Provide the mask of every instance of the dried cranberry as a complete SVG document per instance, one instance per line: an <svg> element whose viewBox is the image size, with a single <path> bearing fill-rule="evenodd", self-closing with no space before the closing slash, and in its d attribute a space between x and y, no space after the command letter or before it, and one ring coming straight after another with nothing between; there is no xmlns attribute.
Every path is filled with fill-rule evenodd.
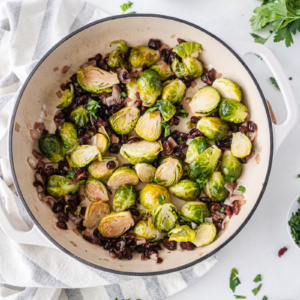
<svg viewBox="0 0 300 300"><path fill-rule="evenodd" d="M169 241L167 237L163 239L162 243L165 248L171 251L173 251L177 249L177 242L175 241Z"/></svg>
<svg viewBox="0 0 300 300"><path fill-rule="evenodd" d="M108 122L106 121L101 120L97 120L96 123L96 125L98 128L103 126L105 126L103 127L108 126Z"/></svg>
<svg viewBox="0 0 300 300"><path fill-rule="evenodd" d="M212 83L213 83L215 79L216 73L215 69L212 69L208 71L207 69L204 69L204 73L202 74L201 79L206 85L212 85Z"/></svg>
<svg viewBox="0 0 300 300"><path fill-rule="evenodd" d="M129 210L132 216L134 216L139 217L140 215L139 211L135 208L129 208Z"/></svg>
<svg viewBox="0 0 300 300"><path fill-rule="evenodd" d="M200 196L199 201L205 202L203 203L210 204L211 203L211 199L207 197L201 197Z"/></svg>
<svg viewBox="0 0 300 300"><path fill-rule="evenodd" d="M128 136L126 135L122 135L121 138L121 143L124 144L128 141Z"/></svg>
<svg viewBox="0 0 300 300"><path fill-rule="evenodd" d="M157 264L161 264L163 261L163 259L159 257L157 259Z"/></svg>
<svg viewBox="0 0 300 300"><path fill-rule="evenodd" d="M218 112L214 112L209 116L212 117L219 117L219 113Z"/></svg>
<svg viewBox="0 0 300 300"><path fill-rule="evenodd" d="M45 171L48 177L49 176L50 176L54 174L54 168L52 167L47 167L45 170Z"/></svg>
<svg viewBox="0 0 300 300"><path fill-rule="evenodd" d="M252 121L248 121L247 127L249 131L253 132L257 130L257 125L253 122Z"/></svg>
<svg viewBox="0 0 300 300"><path fill-rule="evenodd" d="M66 230L68 229L67 224L64 222L60 221L56 223L57 227L61 229Z"/></svg>
<svg viewBox="0 0 300 300"><path fill-rule="evenodd" d="M238 132L239 128L239 125L233 123L229 123L229 127L232 132L234 133Z"/></svg>
<svg viewBox="0 0 300 300"><path fill-rule="evenodd" d="M56 202L52 208L52 210L54 213L58 213L63 211L64 207L64 206L61 202L57 202L57 204Z"/></svg>
<svg viewBox="0 0 300 300"><path fill-rule="evenodd" d="M239 126L239 131L242 132L248 132L249 130L246 126L242 125Z"/></svg>
<svg viewBox="0 0 300 300"><path fill-rule="evenodd" d="M152 49L157 50L161 47L161 43L160 40L156 39L150 39L148 43L148 47Z"/></svg>
<svg viewBox="0 0 300 300"><path fill-rule="evenodd" d="M210 206L211 211L216 212L216 211L220 211L221 206L220 205L219 203L212 203Z"/></svg>
<svg viewBox="0 0 300 300"><path fill-rule="evenodd" d="M113 143L109 149L109 152L114 154L118 154L120 150L120 145L115 143Z"/></svg>
<svg viewBox="0 0 300 300"><path fill-rule="evenodd" d="M199 119L198 117L194 116L192 116L190 120L191 120L192 123L198 123Z"/></svg>
<svg viewBox="0 0 300 300"><path fill-rule="evenodd" d="M160 51L160 55L161 59L162 59L166 62L168 62L170 53L171 52L167 49L163 49Z"/></svg>
<svg viewBox="0 0 300 300"><path fill-rule="evenodd" d="M77 73L73 74L70 78L70 79L73 83L77 83Z"/></svg>
<svg viewBox="0 0 300 300"><path fill-rule="evenodd" d="M129 139L127 143L130 144L131 143L135 143L140 141L140 138L136 137Z"/></svg>
<svg viewBox="0 0 300 300"><path fill-rule="evenodd" d="M189 75L186 75L188 76L183 76L185 77L181 78L181 81L185 84L187 88L191 86L191 84L194 79L195 78Z"/></svg>
<svg viewBox="0 0 300 300"><path fill-rule="evenodd" d="M288 250L287 247L285 247L281 248L278 252L278 256L280 257Z"/></svg>
<svg viewBox="0 0 300 300"><path fill-rule="evenodd" d="M172 117L169 123L171 127L172 126L175 125L175 126L179 125L180 121L179 118L178 118L174 116L175 117Z"/></svg>
<svg viewBox="0 0 300 300"><path fill-rule="evenodd" d="M138 108L139 107L141 106L142 102L139 98L138 101L137 99L134 103L134 106Z"/></svg>
<svg viewBox="0 0 300 300"><path fill-rule="evenodd" d="M116 166L116 165L115 161L109 161L106 166L107 166L107 169L111 170L115 168Z"/></svg>
<svg viewBox="0 0 300 300"><path fill-rule="evenodd" d="M69 218L68 215L64 214L63 212L59 212L57 215L58 220L61 222L67 222Z"/></svg>
<svg viewBox="0 0 300 300"><path fill-rule="evenodd" d="M232 208L230 206L226 206L226 213L230 218L232 216L233 212L232 213Z"/></svg>
<svg viewBox="0 0 300 300"><path fill-rule="evenodd" d="M81 215L85 215L86 209L86 207L81 207L80 212Z"/></svg>
<svg viewBox="0 0 300 300"><path fill-rule="evenodd" d="M79 128L77 131L77 136L80 137L84 135L85 131L83 128Z"/></svg>
<svg viewBox="0 0 300 300"><path fill-rule="evenodd" d="M232 212L236 215L238 215L239 211L239 208L238 201L234 201L232 204Z"/></svg>
<svg viewBox="0 0 300 300"><path fill-rule="evenodd" d="M171 52L169 56L169 63L171 64L175 58L179 59L180 58L175 52Z"/></svg>

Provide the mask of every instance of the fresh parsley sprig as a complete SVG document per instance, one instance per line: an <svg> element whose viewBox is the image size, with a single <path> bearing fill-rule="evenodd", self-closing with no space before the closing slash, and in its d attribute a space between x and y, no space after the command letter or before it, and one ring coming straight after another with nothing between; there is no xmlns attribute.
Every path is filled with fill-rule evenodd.
<svg viewBox="0 0 300 300"><path fill-rule="evenodd" d="M164 136L167 137L171 135L171 131L170 126L168 123L164 122L160 122L161 125L164 129Z"/></svg>
<svg viewBox="0 0 300 300"><path fill-rule="evenodd" d="M96 113L97 115L98 110L100 107L99 103L95 100L91 99L90 98L87 105L87 109L89 112L90 116L94 116L92 117L97 118Z"/></svg>
<svg viewBox="0 0 300 300"><path fill-rule="evenodd" d="M74 177L76 174L76 172L72 169L70 169L67 176L65 177L71 179L74 181Z"/></svg>
<svg viewBox="0 0 300 300"><path fill-rule="evenodd" d="M123 12L127 11L133 4L132 2L128 1L125 3L124 3L121 5L120 6Z"/></svg>
<svg viewBox="0 0 300 300"><path fill-rule="evenodd" d="M232 268L230 276L230 288L233 292L234 294L236 287L240 284L241 284L240 280L237 276L238 274L238 270L236 268Z"/></svg>
<svg viewBox="0 0 300 300"><path fill-rule="evenodd" d="M74 195L78 190L80 185L85 184L86 180L82 180L78 182L76 186L72 191L71 193Z"/></svg>

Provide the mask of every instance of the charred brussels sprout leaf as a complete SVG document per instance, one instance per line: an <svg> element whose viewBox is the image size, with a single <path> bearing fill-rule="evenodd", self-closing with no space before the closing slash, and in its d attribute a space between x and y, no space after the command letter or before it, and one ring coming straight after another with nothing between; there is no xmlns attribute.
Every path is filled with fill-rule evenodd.
<svg viewBox="0 0 300 300"><path fill-rule="evenodd" d="M191 229L188 225L184 225L180 226L178 223L175 228L168 232L169 239L170 241L185 242L192 242L194 241L196 236L195 231Z"/></svg>
<svg viewBox="0 0 300 300"><path fill-rule="evenodd" d="M198 184L194 181L190 179L184 179L173 185L169 188L169 191L177 197L182 199L186 201L194 201L200 196L201 190Z"/></svg>
<svg viewBox="0 0 300 300"><path fill-rule="evenodd" d="M48 194L56 198L63 197L66 195L71 194L72 191L76 188L76 184L73 180L57 175L53 175L48 178L46 189Z"/></svg>
<svg viewBox="0 0 300 300"><path fill-rule="evenodd" d="M187 68L184 63L180 62L176 57L173 61L171 66L173 71L178 78L181 78L185 76L189 75L189 72Z"/></svg>
<svg viewBox="0 0 300 300"><path fill-rule="evenodd" d="M176 108L170 101L166 100L158 100L157 103L159 110L161 113L165 122L169 121L175 114L176 112Z"/></svg>
<svg viewBox="0 0 300 300"><path fill-rule="evenodd" d="M160 76L160 80L163 81L170 77L172 74L171 66L165 62L161 60L156 64L153 65L149 68L155 70L159 75Z"/></svg>
<svg viewBox="0 0 300 300"><path fill-rule="evenodd" d="M200 77L203 73L203 66L201 62L195 58L189 56L182 59L182 61L188 71L189 75L195 78L196 78Z"/></svg>
<svg viewBox="0 0 300 300"><path fill-rule="evenodd" d="M241 102L242 98L242 92L239 86L235 83L228 79L224 78L219 78L221 79L217 79L214 81L212 86L218 90L218 91L221 95L223 99L233 99L239 102Z"/></svg>
<svg viewBox="0 0 300 300"><path fill-rule="evenodd" d="M205 137L200 136L193 139L190 143L187 150L185 162L188 163L190 163L195 160L196 157L198 156L205 150L209 147L209 145Z"/></svg>
<svg viewBox="0 0 300 300"><path fill-rule="evenodd" d="M96 178L97 179L102 179L100 180L108 179L116 169L118 167L119 163L116 157L112 156L104 156L101 162L99 161L95 161L91 163L88 167L88 170L92 177ZM115 163L115 167L113 168L109 168L107 167L109 162L113 162Z"/></svg>
<svg viewBox="0 0 300 300"><path fill-rule="evenodd" d="M143 101L143 105L146 106L152 106L156 101L158 97L161 93L162 88L162 84L159 75L155 70L149 69L145 71L139 76L137 82L141 100Z"/></svg>
<svg viewBox="0 0 300 300"><path fill-rule="evenodd" d="M129 61L132 66L137 67L143 67L141 66L145 64L145 65L150 66L156 63L160 58L160 56L159 51L151 49L151 48L144 46L136 46L138 47L133 47L130 52Z"/></svg>
<svg viewBox="0 0 300 300"><path fill-rule="evenodd" d="M212 223L202 223L196 230L196 237L192 244L196 245L198 247L203 247L201 246L207 245L211 243L215 240L217 232L215 225Z"/></svg>
<svg viewBox="0 0 300 300"><path fill-rule="evenodd" d="M222 119L228 122L239 123L241 123L246 119L247 115L247 107L233 99L225 99L221 101L219 108L219 114L221 118Z"/></svg>
<svg viewBox="0 0 300 300"><path fill-rule="evenodd" d="M197 125L197 128L208 138L212 140L217 141L224 139L227 137L229 131L229 127L227 123L219 118L215 117L204 117L199 120L199 121Z"/></svg>
<svg viewBox="0 0 300 300"><path fill-rule="evenodd" d="M70 113L69 118L77 127L85 127L85 126L89 120L89 116L88 118L89 113L87 109L86 109L81 105L76 108Z"/></svg>
<svg viewBox="0 0 300 300"><path fill-rule="evenodd" d="M90 163L94 160L98 159L101 162L102 158L98 148L94 145L95 146L87 145L78 145L71 154L70 157L72 162L74 166L80 168L84 167Z"/></svg>
<svg viewBox="0 0 300 300"><path fill-rule="evenodd" d="M162 119L159 111L154 111L152 112L147 112L139 119L135 128L136 133L141 137L146 140L152 142L152 141L156 141L160 136L162 131L162 127L160 123L161 123Z"/></svg>
<svg viewBox="0 0 300 300"><path fill-rule="evenodd" d="M113 210L116 211L124 211L136 204L137 193L135 189L132 185L124 184L118 188L113 198Z"/></svg>
<svg viewBox="0 0 300 300"><path fill-rule="evenodd" d="M116 84L120 84L116 73L113 73L105 71L96 67L90 66L89 66L83 69L79 69L77 72L77 80L80 86L85 90L91 93L111 92L111 87Z"/></svg>
<svg viewBox="0 0 300 300"><path fill-rule="evenodd" d="M183 206L181 210L181 215L183 215L185 217L198 224L203 223L205 218L209 218L211 215L209 210L207 206L204 202L198 201L194 201L190 202L186 202Z"/></svg>
<svg viewBox="0 0 300 300"><path fill-rule="evenodd" d="M125 211L127 212L113 212L107 215L102 218L99 224L98 229L101 235L108 238L116 238L122 235L123 234L134 225L134 221L130 213L131 212Z"/></svg>
<svg viewBox="0 0 300 300"><path fill-rule="evenodd" d="M132 78L130 82L126 84L127 97L131 100L126 102L126 106L133 106L133 105L138 99L137 94L138 96L139 91L138 87L137 80L136 78Z"/></svg>
<svg viewBox="0 0 300 300"><path fill-rule="evenodd" d="M136 164L135 167L136 172L140 180L145 183L148 183L152 180L149 178L153 178L155 176L156 168L153 166L149 164L145 163L138 163L140 164Z"/></svg>
<svg viewBox="0 0 300 300"><path fill-rule="evenodd" d="M74 98L74 88L72 84L70 85L70 89L65 89L65 91L63 93L60 104L56 107L59 108L65 108L70 106L71 105Z"/></svg>
<svg viewBox="0 0 300 300"><path fill-rule="evenodd" d="M242 172L242 165L238 159L233 155L231 151L225 151L223 155L221 166L221 170L223 174L227 177L231 177L235 179L240 177Z"/></svg>
<svg viewBox="0 0 300 300"><path fill-rule="evenodd" d="M101 201L97 201L99 202L92 203L86 208L85 217L84 216L83 226L84 226L90 229L92 228L99 223L102 218L110 213L110 208L109 204Z"/></svg>
<svg viewBox="0 0 300 300"><path fill-rule="evenodd" d="M231 151L234 156L239 158L243 158L249 155L250 155L252 147L251 141L249 139L245 134L241 132L236 132L238 133L233 133L232 136L233 136L231 146Z"/></svg>
<svg viewBox="0 0 300 300"><path fill-rule="evenodd" d="M168 232L173 229L176 225L176 224L178 217L178 213L176 207L171 203L165 203L165 204L158 206L158 207L155 212L153 218L153 222L156 229L161 232Z"/></svg>
<svg viewBox="0 0 300 300"><path fill-rule="evenodd" d="M221 201L226 199L229 193L229 191L224 187L225 183L226 183L223 176L220 171L218 171L213 173L208 177L208 181L205 185L204 191L207 196L214 201Z"/></svg>
<svg viewBox="0 0 300 300"><path fill-rule="evenodd" d="M114 172L110 177L107 183L107 185L109 188L116 189L122 185L127 184L135 186L136 185L139 183L139 179L135 171L132 169L128 167L122 167L118 169L114 171Z"/></svg>
<svg viewBox="0 0 300 300"><path fill-rule="evenodd" d="M125 107L113 114L109 119L109 121L113 129L117 134L121 134L122 135L130 133L134 128L138 120L140 115L140 111L138 108L134 107Z"/></svg>
<svg viewBox="0 0 300 300"><path fill-rule="evenodd" d="M77 143L77 132L76 128L73 124L68 122L64 122L62 126L60 131L60 135L62 139L63 143L63 151L66 152L72 149Z"/></svg>
<svg viewBox="0 0 300 300"><path fill-rule="evenodd" d="M151 220L151 218L148 218L148 220L141 220L136 224L134 228L134 232L137 237L144 238L147 240L151 240L156 238L157 234L157 231L154 226Z"/></svg>
<svg viewBox="0 0 300 300"><path fill-rule="evenodd" d="M193 42L184 42L179 44L178 44L174 47L172 51L182 58L189 56L191 56L197 58L199 54L202 50L202 48L201 44Z"/></svg>
<svg viewBox="0 0 300 300"><path fill-rule="evenodd" d="M109 201L108 192L105 186L102 182L98 180L93 178L89 178L86 182L85 184L85 188L84 190L85 194L89 199L90 200L94 202L101 201Z"/></svg>
<svg viewBox="0 0 300 300"><path fill-rule="evenodd" d="M56 135L52 134L47 134L42 136L39 140L38 145L41 152L44 156L53 162L57 162L63 158L62 155L63 155L62 150L62 142Z"/></svg>
<svg viewBox="0 0 300 300"><path fill-rule="evenodd" d="M186 86L181 80L177 79L176 80L170 81L165 82L163 87L162 94L161 98L164 100L168 100L170 102L175 105L177 105L181 103L185 94L186 88Z"/></svg>

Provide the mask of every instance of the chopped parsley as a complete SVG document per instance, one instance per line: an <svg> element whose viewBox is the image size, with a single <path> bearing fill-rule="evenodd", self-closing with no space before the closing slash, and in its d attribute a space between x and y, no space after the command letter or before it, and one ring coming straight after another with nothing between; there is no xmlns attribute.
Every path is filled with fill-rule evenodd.
<svg viewBox="0 0 300 300"><path fill-rule="evenodd" d="M187 118L189 114L187 112L183 107L180 111L182 118Z"/></svg>
<svg viewBox="0 0 300 300"><path fill-rule="evenodd" d="M246 299L246 296L238 295L234 295L235 299Z"/></svg>
<svg viewBox="0 0 300 300"><path fill-rule="evenodd" d="M74 195L78 190L80 185L85 184L86 180L81 180L81 182L80 180L74 189L73 189L71 193Z"/></svg>
<svg viewBox="0 0 300 300"><path fill-rule="evenodd" d="M238 274L238 270L234 268L232 268L230 276L230 288L233 292L234 294L236 287L240 284L241 284L240 280L239 279L237 276Z"/></svg>
<svg viewBox="0 0 300 300"><path fill-rule="evenodd" d="M240 192L244 193L246 192L246 188L245 187L241 185L242 186L239 186L237 190L242 191Z"/></svg>
<svg viewBox="0 0 300 300"><path fill-rule="evenodd" d="M222 213L225 212L225 208L222 206L220 209L221 214Z"/></svg>
<svg viewBox="0 0 300 300"><path fill-rule="evenodd" d="M300 246L300 209L298 209L298 211L294 213L292 213L292 215L288 223L291 229L292 237L293 235L296 245ZM298 201L299 203L299 198Z"/></svg>
<svg viewBox="0 0 300 300"><path fill-rule="evenodd" d="M180 143L185 143L185 141L181 136L179 139Z"/></svg>
<svg viewBox="0 0 300 300"><path fill-rule="evenodd" d="M261 274L259 274L254 278L253 282L258 283L260 281L262 281Z"/></svg>
<svg viewBox="0 0 300 300"><path fill-rule="evenodd" d="M159 194L159 201L160 205L163 205L166 199L164 195Z"/></svg>
<svg viewBox="0 0 300 300"><path fill-rule="evenodd" d="M265 296L263 296L262 300L267 300L269 299Z"/></svg>
<svg viewBox="0 0 300 300"><path fill-rule="evenodd" d="M231 182L235 181L236 178L235 177L225 176L224 179L226 182Z"/></svg>
<svg viewBox="0 0 300 300"><path fill-rule="evenodd" d="M276 80L274 77L271 77L269 78L271 82L275 87L276 89L280 91L280 89Z"/></svg>
<svg viewBox="0 0 300 300"><path fill-rule="evenodd" d="M194 222L194 221L188 218L181 215L180 218L187 222Z"/></svg>
<svg viewBox="0 0 300 300"><path fill-rule="evenodd" d="M293 78L291 77L289 77L289 80L293 80Z"/></svg>
<svg viewBox="0 0 300 300"><path fill-rule="evenodd" d="M121 96L125 98L127 97L127 94L124 92L123 93L122 91Z"/></svg>
<svg viewBox="0 0 300 300"><path fill-rule="evenodd" d="M123 12L127 11L133 4L133 3L129 1L126 3L124 3L121 5L120 6Z"/></svg>
<svg viewBox="0 0 300 300"><path fill-rule="evenodd" d="M92 117L97 118L96 113L97 115L98 110L100 107L99 103L95 100L91 99L90 98L87 105L87 109L89 112L90 116L94 116Z"/></svg>
<svg viewBox="0 0 300 300"><path fill-rule="evenodd" d="M171 135L170 125L169 124L165 122L162 122L160 123L161 125L164 129L164 136L167 137Z"/></svg>
<svg viewBox="0 0 300 300"><path fill-rule="evenodd" d="M67 176L66 177L66 178L70 178L70 179L74 180L74 177L76 173L73 169L70 169Z"/></svg>
<svg viewBox="0 0 300 300"><path fill-rule="evenodd" d="M207 179L205 175L204 175L200 176L200 177L196 179L196 181L198 184L200 188L201 189L202 189L208 180Z"/></svg>
<svg viewBox="0 0 300 300"><path fill-rule="evenodd" d="M165 180L156 179L156 178L151 176L149 179L150 179L150 182L159 183L157 184L161 183L165 183L167 181Z"/></svg>
<svg viewBox="0 0 300 300"><path fill-rule="evenodd" d="M158 107L154 106L146 110L146 112L152 112L158 109Z"/></svg>
<svg viewBox="0 0 300 300"><path fill-rule="evenodd" d="M299 199L297 201L300 205L300 196Z"/></svg>
<svg viewBox="0 0 300 300"><path fill-rule="evenodd" d="M133 12L128 12L128 14L136 14L136 11L131 11Z"/></svg>
<svg viewBox="0 0 300 300"><path fill-rule="evenodd" d="M262 284L263 283L259 284L259 286L255 287L257 288L252 289L252 293L253 293L255 297L261 288Z"/></svg>

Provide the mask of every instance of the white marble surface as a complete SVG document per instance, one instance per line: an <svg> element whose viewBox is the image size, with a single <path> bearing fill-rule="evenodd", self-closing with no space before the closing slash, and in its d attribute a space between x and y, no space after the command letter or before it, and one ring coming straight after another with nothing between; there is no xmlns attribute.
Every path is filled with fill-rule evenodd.
<svg viewBox="0 0 300 300"><path fill-rule="evenodd" d="M286 218L288 207L291 201L300 190L300 179L295 178L300 171L300 128L298 124L276 154L268 187L262 201L254 215L242 231L221 253L219 263L206 275L198 282L187 289L168 299L173 300L192 299L190 300L229 299L234 299L232 292L229 288L229 275L232 267L236 267L239 271L242 284L237 287L236 294L247 296L247 299L261 299L265 295L271 300L300 300L300 252L292 243L288 236L286 226ZM229 40L252 41L250 25L248 21L252 14L253 9L261 2L254 0L228 0L224 1L216 0L202 1L198 0L153 0L149 1L133 0L134 4L131 10L141 13L154 13L174 16L194 23L210 31L223 39ZM283 43L277 44L269 41L267 45L275 54L282 65L288 77L293 77L291 83L297 96L300 92L300 62L299 58L300 42L300 32L293 46L287 49ZM277 119L282 122L285 118L284 107L280 93L269 83L270 72L266 68L263 62L254 56L246 58L246 61L258 79L266 98L271 100ZM122 13L119 5L124 2L120 0L108 1L102 0L90 0L113 15ZM251 290L258 285L253 282L253 278L259 273L263 276L263 285L258 295L254 297ZM284 246L288 247L288 251L280 259L277 254L278 250Z"/></svg>

